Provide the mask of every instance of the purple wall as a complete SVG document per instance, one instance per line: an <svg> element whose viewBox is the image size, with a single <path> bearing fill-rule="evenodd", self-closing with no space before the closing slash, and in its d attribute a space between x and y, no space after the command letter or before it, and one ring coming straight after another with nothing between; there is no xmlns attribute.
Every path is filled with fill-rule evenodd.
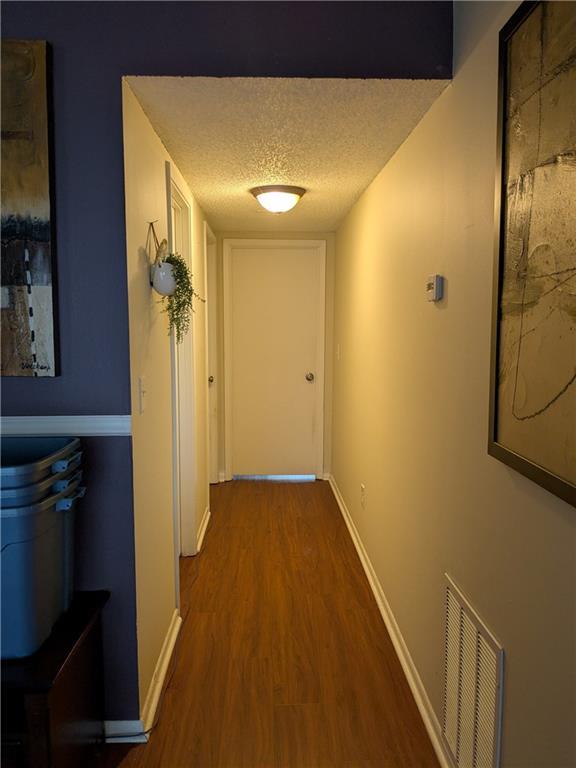
<svg viewBox="0 0 576 768"><path fill-rule="evenodd" d="M121 75L234 75L368 77L451 77L451 2L3 2L2 7L2 37L47 39L52 45L53 54L56 214L56 249L60 321L61 376L53 379L3 379L3 413L13 415L65 414L125 414L130 412L122 151Z"/></svg>
<svg viewBox="0 0 576 768"><path fill-rule="evenodd" d="M131 439L112 437L83 437L82 442L84 472L83 483L87 488L86 496L77 504L75 566L76 586L80 589L109 589L112 595L103 613L103 633L107 719L138 719L138 681L135 590L135 574L132 503Z"/></svg>
<svg viewBox="0 0 576 768"><path fill-rule="evenodd" d="M297 76L321 77L446 78L451 77L452 37L452 2L2 2L2 37L45 39L52 45L54 121L56 244L61 375L55 379L6 378L2 379L2 414L6 415L129 414L130 402L121 107L121 76L128 75ZM112 598L105 615L107 719L137 719L138 707L131 446L130 438L85 438L88 495L79 507L77 568L80 587L112 589Z"/></svg>

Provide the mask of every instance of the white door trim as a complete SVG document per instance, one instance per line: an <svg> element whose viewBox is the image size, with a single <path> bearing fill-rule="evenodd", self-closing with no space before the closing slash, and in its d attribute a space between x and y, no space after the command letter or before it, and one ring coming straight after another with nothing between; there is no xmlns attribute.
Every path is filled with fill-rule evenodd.
<svg viewBox="0 0 576 768"><path fill-rule="evenodd" d="M115 436L131 436L132 432L131 415L52 415L50 416L2 416L0 422L0 431L3 436L100 436L104 437Z"/></svg>
<svg viewBox="0 0 576 768"><path fill-rule="evenodd" d="M212 371L211 359L215 354L218 361L218 348L217 341L218 337L216 320L218 308L216 300L215 307L211 306L211 300L217 293L217 285L209 286L209 273L214 277L214 271L208 268L213 259L211 266L215 266L217 256L216 251L216 237L207 221L204 221L204 296L207 302L206 309L205 336L206 364L206 371L208 375L216 374L215 381L212 385L207 381L206 441L208 477L209 484L219 482L219 473L218 458L219 454L218 439L218 416L214 425L212 421L212 387L220 387L218 365ZM216 455L215 466L214 465L213 456L214 450Z"/></svg>
<svg viewBox="0 0 576 768"><path fill-rule="evenodd" d="M180 606L179 558L181 545L180 520L181 499L180 486L179 418L179 393L178 352L176 348L174 332L170 336L171 383L172 417L172 434L173 514L173 553L174 561L173 565L175 588L175 602L177 611ZM170 162L165 161L167 217L167 234L170 253L174 251L173 213L172 215L174 181L172 179Z"/></svg>
<svg viewBox="0 0 576 768"><path fill-rule="evenodd" d="M231 364L232 332L230 319L231 295L231 260L232 246L238 241L223 239L223 297L222 318L223 322L224 392L224 463L225 481L232 480L232 457L231 453L232 439L231 397L232 391L232 375Z"/></svg>
<svg viewBox="0 0 576 768"><path fill-rule="evenodd" d="M280 248L292 249L299 248L317 248L321 256L321 266L318 301L317 353L318 369L315 373L316 377L316 389L315 420L318 427L317 431L316 468L315 474L319 478L323 477L324 431L324 399L325 312L326 290L325 282L326 260L326 241L313 239L275 239L225 238L223 242L223 301L224 373L224 391L225 443L224 447L225 463L225 480L232 480L232 364L232 333L230 308L231 304L231 266L232 252L235 247L241 247L257 249Z"/></svg>
<svg viewBox="0 0 576 768"><path fill-rule="evenodd" d="M195 468L194 443L194 435L182 432L182 423L185 419L187 424L194 420L195 397L193 371L193 339L192 328L179 347L173 333L170 340L171 350L173 452L173 482L174 496L173 518L174 532L176 603L179 607L179 558L181 554L196 554L196 512L193 500L187 498L185 506L182 494L182 477L190 475L191 468ZM172 206L175 201L183 216L181 254L191 270L192 264L192 210L189 202L171 174L170 163L166 161L166 174L168 217L168 239L171 251L175 251L174 236L172 229Z"/></svg>

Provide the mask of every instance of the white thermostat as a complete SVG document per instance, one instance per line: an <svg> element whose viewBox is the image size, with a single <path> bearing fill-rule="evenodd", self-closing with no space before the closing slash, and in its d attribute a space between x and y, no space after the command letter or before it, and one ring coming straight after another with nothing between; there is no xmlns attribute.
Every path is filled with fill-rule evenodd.
<svg viewBox="0 0 576 768"><path fill-rule="evenodd" d="M428 276L426 286L427 300L434 302L440 301L443 297L444 281L443 276L437 274Z"/></svg>

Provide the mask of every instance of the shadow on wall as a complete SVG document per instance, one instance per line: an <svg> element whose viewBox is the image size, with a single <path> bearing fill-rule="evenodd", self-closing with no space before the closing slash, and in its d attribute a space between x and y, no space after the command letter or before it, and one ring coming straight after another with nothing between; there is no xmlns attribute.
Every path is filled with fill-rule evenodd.
<svg viewBox="0 0 576 768"><path fill-rule="evenodd" d="M490 0L470 2L469 0L456 0L453 5L454 21L454 26L457 26L461 33L454 38L453 57L453 73L456 74L462 67L474 50L479 42L483 40L487 31L494 22L494 0ZM521 3L517 0L513 0L509 2L499 2L504 10L508 6L510 16ZM464 13L467 19L466 25L459 23L460 19Z"/></svg>

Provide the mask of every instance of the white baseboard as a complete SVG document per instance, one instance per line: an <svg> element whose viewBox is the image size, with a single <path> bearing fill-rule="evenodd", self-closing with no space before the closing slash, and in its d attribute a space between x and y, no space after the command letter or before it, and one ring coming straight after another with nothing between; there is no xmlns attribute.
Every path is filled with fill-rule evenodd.
<svg viewBox="0 0 576 768"><path fill-rule="evenodd" d="M330 475L328 480L360 559L387 629L431 741L442 768L454 768L452 760L444 746L441 734L441 727L411 656L375 571L334 477Z"/></svg>
<svg viewBox="0 0 576 768"><path fill-rule="evenodd" d="M198 534L197 552L200 552L203 544L205 535L207 530L211 515L210 508L206 507L200 526Z"/></svg>
<svg viewBox="0 0 576 768"><path fill-rule="evenodd" d="M105 741L108 743L146 743L148 740L148 736L145 732L144 724L142 720L110 720L104 722L104 727Z"/></svg>
<svg viewBox="0 0 576 768"><path fill-rule="evenodd" d="M221 483L226 482L226 480L227 480L225 471L220 471L218 474L218 482Z"/></svg>
<svg viewBox="0 0 576 768"><path fill-rule="evenodd" d="M0 423L2 435L7 436L130 436L132 431L131 415L62 415L60 416L3 416Z"/></svg>
<svg viewBox="0 0 576 768"><path fill-rule="evenodd" d="M175 609L159 655L155 670L147 693L145 699L141 714L144 725L144 731L148 731L153 726L162 690L174 648L182 623L182 619L178 610L179 609Z"/></svg>

